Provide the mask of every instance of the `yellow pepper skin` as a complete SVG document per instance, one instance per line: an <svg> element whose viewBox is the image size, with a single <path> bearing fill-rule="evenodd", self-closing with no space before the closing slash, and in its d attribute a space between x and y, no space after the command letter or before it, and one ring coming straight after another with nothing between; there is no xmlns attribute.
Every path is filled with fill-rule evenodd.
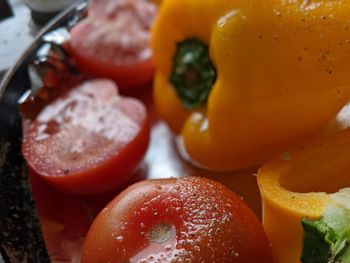
<svg viewBox="0 0 350 263"><path fill-rule="evenodd" d="M285 153L278 158L261 167L258 172L257 179L262 198L263 224L268 237L271 243L274 260L275 263L294 263L298 262L301 255L302 241L302 234L301 219L307 219L311 220L318 219L322 216L326 207L331 201L330 193L333 193L350 186L349 166L350 162L350 129L346 129L325 139L321 139L306 146L301 146L289 153Z"/></svg>
<svg viewBox="0 0 350 263"><path fill-rule="evenodd" d="M160 6L162 2L162 0L151 0L158 6Z"/></svg>
<svg viewBox="0 0 350 263"><path fill-rule="evenodd" d="M350 97L350 45L349 41L350 29L350 1L346 0L333 1L279 0L164 0L152 32L152 44L156 69L156 78L154 92L156 105L160 115L168 124L173 131L181 135L185 151L194 163L212 170L227 171L250 167L268 160L292 145L312 136L337 113ZM196 38L208 46L210 57L216 69L217 77L209 94L206 104L190 110L185 110L172 84L169 80L178 43L191 38Z"/></svg>

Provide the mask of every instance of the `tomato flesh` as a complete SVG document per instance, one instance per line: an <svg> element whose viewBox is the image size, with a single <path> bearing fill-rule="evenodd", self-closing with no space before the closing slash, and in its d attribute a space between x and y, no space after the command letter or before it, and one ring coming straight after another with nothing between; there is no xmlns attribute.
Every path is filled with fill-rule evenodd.
<svg viewBox="0 0 350 263"><path fill-rule="evenodd" d="M89 5L89 16L71 29L71 46L70 50L77 62L79 67L88 74L97 77L105 77L115 80L121 88L129 87L144 84L153 78L153 71L152 52L149 44L150 40L150 29L156 14L156 6L149 1L141 0L130 0L110 1L94 1Z"/></svg>
<svg viewBox="0 0 350 263"><path fill-rule="evenodd" d="M23 147L22 152L30 167L54 186L67 193L78 195L94 194L110 190L129 177L141 160L147 148L149 137L149 126L145 107L140 101L130 98L123 98L118 95L116 85L110 80L94 80L82 84L52 102L43 109L34 121L24 127Z"/></svg>
<svg viewBox="0 0 350 263"><path fill-rule="evenodd" d="M258 262L272 262L271 253L269 245L261 224L253 213L238 196L219 183L210 180L197 177L190 177L179 179L165 179L151 180L140 182L130 187L109 203L96 218L91 227L84 243L82 258L82 263L97 262L237 262L253 263Z"/></svg>

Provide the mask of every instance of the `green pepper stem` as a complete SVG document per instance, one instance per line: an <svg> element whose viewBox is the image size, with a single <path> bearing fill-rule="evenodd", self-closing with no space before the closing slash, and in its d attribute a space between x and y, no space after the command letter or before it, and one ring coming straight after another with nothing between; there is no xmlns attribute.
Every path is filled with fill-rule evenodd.
<svg viewBox="0 0 350 263"><path fill-rule="evenodd" d="M176 53L173 60L173 67L169 79L173 86L185 109L191 110L206 103L212 87L216 79L216 70L210 58L208 48L206 45L197 39L191 38L178 43Z"/></svg>

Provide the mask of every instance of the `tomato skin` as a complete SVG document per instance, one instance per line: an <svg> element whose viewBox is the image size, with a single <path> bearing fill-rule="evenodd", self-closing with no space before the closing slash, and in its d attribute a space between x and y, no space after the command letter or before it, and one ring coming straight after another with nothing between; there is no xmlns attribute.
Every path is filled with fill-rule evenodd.
<svg viewBox="0 0 350 263"><path fill-rule="evenodd" d="M83 241L92 222L97 215L116 194L120 192L119 188L110 192L92 196L75 196L69 195L55 189L49 184L39 175L33 171L28 166L28 173L34 197L39 214L46 247L49 253L52 262L61 262L80 263L80 258Z"/></svg>
<svg viewBox="0 0 350 263"><path fill-rule="evenodd" d="M101 60L97 57L87 55L89 54L79 52L80 49L70 48L71 54L75 59L78 66L80 70L89 76L96 77L103 77L111 79L115 81L120 87L122 91L126 89L142 85L146 83L153 78L154 70L154 66L152 58L147 60L138 62L132 65L128 66L117 65L112 62L104 61ZM78 31L78 28L74 29Z"/></svg>
<svg viewBox="0 0 350 263"><path fill-rule="evenodd" d="M128 179L133 172L134 173L143 159L149 143L149 137L150 129L148 120L146 120L142 127L140 132L134 140L128 146L124 148L115 156L107 160L103 163L91 169L82 172L71 174L68 176L44 176L44 179L54 187L59 190L72 195L90 195L105 192L113 189Z"/></svg>
<svg viewBox="0 0 350 263"><path fill-rule="evenodd" d="M103 1L99 0L90 2L88 17L80 22L72 28L70 46L69 50L76 61L80 69L85 73L93 77L103 77L111 79L115 81L121 89L128 89L132 87L141 86L149 81L153 78L154 68L152 57L152 52L149 43L151 25L156 14L156 7L153 3L143 0L127 0L117 1L111 0Z"/></svg>
<svg viewBox="0 0 350 263"><path fill-rule="evenodd" d="M140 101L132 98L122 98L117 95L117 88L111 80L96 80L86 82L60 97L47 106L38 116L36 120L24 126L24 131L22 147L22 152L30 168L45 179L50 185L63 192L73 195L92 195L112 190L130 177L141 162L148 148L150 133L150 126L145 107ZM56 123L52 130L50 125L52 122ZM50 130L43 133L41 127ZM120 112L121 115L113 115Z"/></svg>
<svg viewBox="0 0 350 263"><path fill-rule="evenodd" d="M196 177L177 179L162 179L142 181L129 187L108 204L96 218L89 231L83 246L82 263L99 262L158 262L157 260L164 262L204 262L271 263L272 259L269 245L261 224L253 213L238 196L219 183L207 179ZM157 236L160 231L157 229L165 229L165 238L153 240L152 237Z"/></svg>

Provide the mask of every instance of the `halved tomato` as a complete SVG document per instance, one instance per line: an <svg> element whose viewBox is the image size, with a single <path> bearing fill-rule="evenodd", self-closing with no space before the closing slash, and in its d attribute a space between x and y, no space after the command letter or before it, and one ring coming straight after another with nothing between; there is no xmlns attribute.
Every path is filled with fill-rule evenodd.
<svg viewBox="0 0 350 263"><path fill-rule="evenodd" d="M131 186L121 193L102 210L93 223L84 242L82 257L82 263L109 262L194 262L257 263L271 263L272 259L270 247L262 225L251 210L246 205L235 193L217 182L198 177L189 177L178 179L163 179L142 181Z"/></svg>
<svg viewBox="0 0 350 263"><path fill-rule="evenodd" d="M24 125L24 130L22 152L29 166L51 184L58 189L64 192L75 195L87 195L99 193L113 189L128 178L140 163L147 149L149 138L149 125L145 106L137 99L119 97L116 86L113 81L100 79L86 82L74 88L47 105L31 123Z"/></svg>
<svg viewBox="0 0 350 263"><path fill-rule="evenodd" d="M152 52L149 44L150 40L150 29L156 14L156 7L154 3L146 0L99 0L90 2L88 17L72 28L71 33L70 50L78 65L85 73L95 77L105 77L114 80L120 88L128 88L144 84L152 79L154 70L152 59Z"/></svg>

